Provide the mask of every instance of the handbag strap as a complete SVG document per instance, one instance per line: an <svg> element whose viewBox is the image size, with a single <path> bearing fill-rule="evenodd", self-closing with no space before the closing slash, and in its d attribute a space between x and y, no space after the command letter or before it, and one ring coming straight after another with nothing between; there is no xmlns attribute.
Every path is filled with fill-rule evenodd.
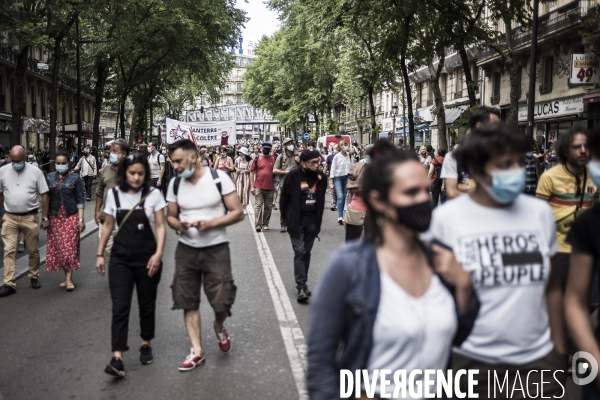
<svg viewBox="0 0 600 400"><path fill-rule="evenodd" d="M54 196L56 192L59 187L64 181L71 173L71 171L69 171L66 175L61 178L57 184L53 189L51 196L51 197L55 197Z"/></svg>
<svg viewBox="0 0 600 400"><path fill-rule="evenodd" d="M151 189L146 195L142 196L141 200L127 213L119 225L119 227L114 235L114 239L116 237L130 216L140 205L144 203L144 202L148 196L152 191ZM114 189L113 187L113 195L114 193L116 203L118 204L118 194L115 187Z"/></svg>

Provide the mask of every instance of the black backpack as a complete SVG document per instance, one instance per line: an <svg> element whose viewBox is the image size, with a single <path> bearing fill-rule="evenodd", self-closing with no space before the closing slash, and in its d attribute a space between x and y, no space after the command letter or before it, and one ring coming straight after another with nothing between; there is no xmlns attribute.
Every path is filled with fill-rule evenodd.
<svg viewBox="0 0 600 400"><path fill-rule="evenodd" d="M228 209L225 203L222 193L222 188L221 179L218 175L217 171L213 168L209 168L210 171L214 182L218 190L221 195L222 204L223 204L225 211L225 213L228 213ZM176 177L174 182L173 189L174 195L176 196L178 195L178 191L182 177L178 176L179 177ZM180 213L179 210L179 205L178 208L178 214Z"/></svg>

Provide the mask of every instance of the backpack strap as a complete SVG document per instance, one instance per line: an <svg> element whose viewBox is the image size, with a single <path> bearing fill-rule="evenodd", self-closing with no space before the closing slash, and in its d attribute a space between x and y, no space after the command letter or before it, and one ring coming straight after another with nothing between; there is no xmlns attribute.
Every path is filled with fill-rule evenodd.
<svg viewBox="0 0 600 400"><path fill-rule="evenodd" d="M221 179L218 174L217 170L210 168L210 171L214 182L221 196L222 203L224 207L226 214L228 211L228 209L225 203L222 192L222 186Z"/></svg>
<svg viewBox="0 0 600 400"><path fill-rule="evenodd" d="M114 198L115 199L115 203L117 208L117 210L121 208L120 202L117 189L116 187L112 189Z"/></svg>
<svg viewBox="0 0 600 400"><path fill-rule="evenodd" d="M176 196L178 195L178 191L182 177L181 176L177 176L179 177L176 177L174 182L173 189L174 195Z"/></svg>

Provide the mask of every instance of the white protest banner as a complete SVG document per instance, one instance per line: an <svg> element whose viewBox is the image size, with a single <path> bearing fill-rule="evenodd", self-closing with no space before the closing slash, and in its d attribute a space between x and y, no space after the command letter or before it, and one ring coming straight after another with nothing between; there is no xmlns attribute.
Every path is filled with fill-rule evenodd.
<svg viewBox="0 0 600 400"><path fill-rule="evenodd" d="M208 146L233 145L237 144L236 133L236 125L235 120L218 122L184 122L177 120L166 118L167 143L169 144L182 139L188 139L194 142L198 148L203 145Z"/></svg>

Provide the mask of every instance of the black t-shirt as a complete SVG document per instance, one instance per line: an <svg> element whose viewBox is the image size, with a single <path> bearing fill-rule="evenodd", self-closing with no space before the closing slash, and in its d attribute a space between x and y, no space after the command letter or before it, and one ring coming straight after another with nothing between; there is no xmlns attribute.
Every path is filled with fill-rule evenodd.
<svg viewBox="0 0 600 400"><path fill-rule="evenodd" d="M592 303L597 302L598 296L600 292L600 285L598 279L598 273L600 269L600 204L595 204L594 206L582 214L575 220L567 237L567 243L571 244L574 250L593 256L594 260L594 272L590 295L590 300ZM598 317L599 324L595 331L597 340L600 340L600 313Z"/></svg>
<svg viewBox="0 0 600 400"><path fill-rule="evenodd" d="M331 175L331 169L333 158L336 156L334 155L336 154L333 153L329 154L326 160L327 168L327 170L330 177Z"/></svg>
<svg viewBox="0 0 600 400"><path fill-rule="evenodd" d="M310 176L301 171L300 175L301 195L301 204L300 223L302 226L316 224L317 220L316 191L318 175Z"/></svg>

